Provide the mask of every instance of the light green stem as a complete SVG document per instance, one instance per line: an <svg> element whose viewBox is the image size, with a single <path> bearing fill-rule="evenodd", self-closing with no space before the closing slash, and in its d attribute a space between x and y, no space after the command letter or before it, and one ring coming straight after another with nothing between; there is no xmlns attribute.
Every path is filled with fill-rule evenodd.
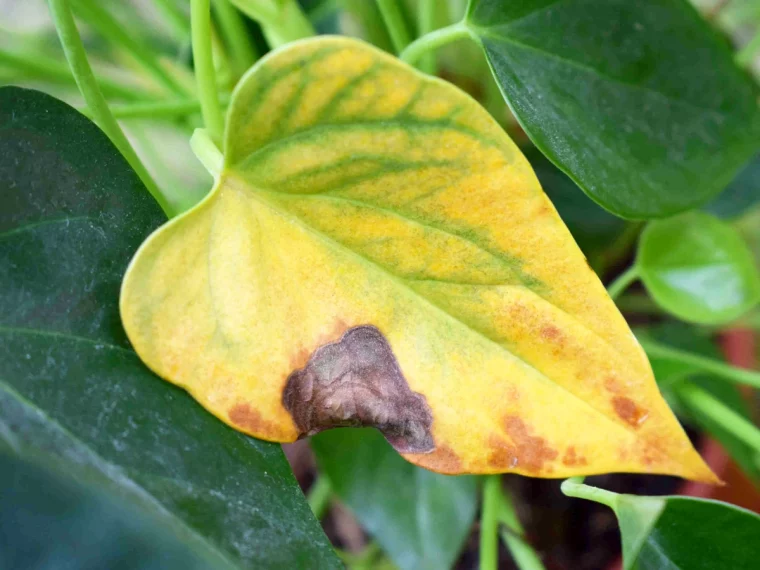
<svg viewBox="0 0 760 570"><path fill-rule="evenodd" d="M466 25L462 22L457 23L431 32L419 38L410 44L400 53L399 57L404 61L410 64L417 62L424 54L441 46L463 38L470 37L470 32Z"/></svg>
<svg viewBox="0 0 760 570"><path fill-rule="evenodd" d="M743 67L749 67L758 51L760 51L760 30L758 30L751 40L736 54L735 59L737 64Z"/></svg>
<svg viewBox="0 0 760 570"><path fill-rule="evenodd" d="M502 526L500 534L503 541L509 550L515 563L520 570L546 570L540 559L540 558L531 545L526 542L523 537L524 531L512 503L511 498L506 491L500 488L500 498L498 519Z"/></svg>
<svg viewBox="0 0 760 570"><path fill-rule="evenodd" d="M638 339L641 345L649 356L679 362L693 366L703 371L712 373L716 376L736 383L748 385L760 389L760 373L753 371L735 367L717 360L670 347L648 339Z"/></svg>
<svg viewBox="0 0 760 570"><path fill-rule="evenodd" d="M259 56L253 44L238 10L230 4L229 0L213 0L213 9L231 54L238 75L242 75L256 60Z"/></svg>
<svg viewBox="0 0 760 570"><path fill-rule="evenodd" d="M328 478L322 473L317 479L310 490L307 497L307 501L315 517L320 521L324 516L328 508L333 495L332 487Z"/></svg>
<svg viewBox="0 0 760 570"><path fill-rule="evenodd" d="M88 62L86 54L67 0L49 0L51 14L66 56L79 89L95 120L135 171L148 190L164 211L170 218L173 213L168 203L129 143L120 127L111 113Z"/></svg>
<svg viewBox="0 0 760 570"><path fill-rule="evenodd" d="M114 117L118 119L134 119L139 118L162 119L174 119L201 112L200 103L197 99L181 99L174 100L151 102L143 102L124 104L114 104L110 105L110 109ZM229 101L229 97L222 97L220 102L224 107ZM86 108L82 110L83 114L90 116L90 111Z"/></svg>
<svg viewBox="0 0 760 570"><path fill-rule="evenodd" d="M389 33L395 52L399 53L411 43L412 37L404 18L402 10L397 0L377 0L377 4L384 22Z"/></svg>
<svg viewBox="0 0 760 570"><path fill-rule="evenodd" d="M718 400L705 390L689 382L679 384L678 393L691 407L700 411L760 453L760 430L751 422Z"/></svg>
<svg viewBox="0 0 760 570"><path fill-rule="evenodd" d="M224 161L223 156L219 149L210 136L207 130L199 128L195 130L190 140L191 149L199 160L216 181L219 177L222 170Z"/></svg>
<svg viewBox="0 0 760 570"><path fill-rule="evenodd" d="M607 289L608 295L614 300L634 282L639 278L639 273L637 265L635 263L629 267L610 284Z"/></svg>
<svg viewBox="0 0 760 570"><path fill-rule="evenodd" d="M480 534L479 557L480 561L479 570L497 570L498 564L498 520L499 504L501 496L501 475L490 475L485 478L483 489L483 495Z"/></svg>
<svg viewBox="0 0 760 570"><path fill-rule="evenodd" d="M574 477L566 480L561 484L561 490L566 496L582 498L603 504L615 510L616 510L619 494L606 490L586 485L582 483L583 479Z"/></svg>
<svg viewBox="0 0 760 570"><path fill-rule="evenodd" d="M296 0L231 0L241 11L260 23L265 37L268 43L273 49L299 39L317 35L311 23L301 9Z"/></svg>
<svg viewBox="0 0 760 570"><path fill-rule="evenodd" d="M0 49L0 63L9 67L18 72L24 77L43 79L49 81L77 85L68 63L39 54L27 54L6 52ZM138 100L148 96L130 87L106 78L98 78L97 82L104 94L126 100Z"/></svg>
<svg viewBox="0 0 760 570"><path fill-rule="evenodd" d="M156 57L154 51L145 43L135 37L133 30L117 21L102 4L93 0L72 0L76 10L88 24L97 29L101 36L121 46L128 51L143 68L160 84L176 95L187 95L186 91L162 66Z"/></svg>
<svg viewBox="0 0 760 570"><path fill-rule="evenodd" d="M210 0L191 0L191 22L193 55L198 92L204 123L210 135L216 146L221 148L224 125L224 120L219 101L211 45Z"/></svg>
<svg viewBox="0 0 760 570"><path fill-rule="evenodd" d="M418 11L419 35L423 36L435 30L435 25L436 7L441 3L436 0L419 0ZM437 74L437 61L435 52L431 51L423 55L419 61L419 69L428 74L433 75Z"/></svg>

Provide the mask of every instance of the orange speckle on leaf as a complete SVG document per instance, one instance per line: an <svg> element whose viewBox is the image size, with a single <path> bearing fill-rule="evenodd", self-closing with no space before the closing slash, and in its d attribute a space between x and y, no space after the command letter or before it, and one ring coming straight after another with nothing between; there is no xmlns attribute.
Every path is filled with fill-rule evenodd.
<svg viewBox="0 0 760 570"><path fill-rule="evenodd" d="M416 464L432 471L444 474L458 474L463 472L463 465L460 457L447 445L441 444L436 446L435 450L431 453L416 456Z"/></svg>
<svg viewBox="0 0 760 570"><path fill-rule="evenodd" d="M231 422L243 430L253 434L258 434L271 433L276 431L272 423L263 419L258 411L252 409L250 405L246 403L238 403L229 410L228 416Z"/></svg>
<svg viewBox="0 0 760 570"><path fill-rule="evenodd" d="M563 455L562 463L567 466L584 466L588 464L588 462L586 458L578 454L574 446L569 446L565 452L564 457Z"/></svg>
<svg viewBox="0 0 760 570"><path fill-rule="evenodd" d="M613 407L617 415L623 420L634 428L638 428L647 418L649 414L646 410L637 405L634 401L629 398L621 396L617 396L612 399Z"/></svg>
<svg viewBox="0 0 760 570"><path fill-rule="evenodd" d="M609 377L605 380L604 385L605 389L611 393L618 394L622 392L622 390L617 380L613 377Z"/></svg>
<svg viewBox="0 0 760 570"><path fill-rule="evenodd" d="M540 330L540 334L543 339L549 341L562 341L562 334L560 330L556 326L552 325L545 325Z"/></svg>
<svg viewBox="0 0 760 570"><path fill-rule="evenodd" d="M489 457L489 464L495 467L505 467L534 473L550 471L546 468L545 463L556 459L558 455L557 451L548 446L545 439L537 436L532 436L522 419L516 416L507 416L505 420L505 431L512 441L512 445L507 443L495 436L491 436L490 443L493 450Z"/></svg>

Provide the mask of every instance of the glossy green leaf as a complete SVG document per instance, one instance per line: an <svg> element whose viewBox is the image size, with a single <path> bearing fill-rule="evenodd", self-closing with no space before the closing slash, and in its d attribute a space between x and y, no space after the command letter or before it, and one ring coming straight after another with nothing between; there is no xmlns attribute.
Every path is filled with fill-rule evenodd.
<svg viewBox="0 0 760 570"><path fill-rule="evenodd" d="M184 542L184 538L155 519L146 517L146 513L85 479L75 479L70 467L64 472L56 472L0 451L0 568L7 570L73 570L120 569L160 570L168 568L181 568L185 570L204 570L214 565L214 560L201 557Z"/></svg>
<svg viewBox="0 0 760 570"><path fill-rule="evenodd" d="M625 570L734 570L755 568L760 557L760 517L756 514L741 508L722 502L681 497L644 497L632 495L618 495L615 511L620 525L623 546L624 566Z"/></svg>
<svg viewBox="0 0 760 570"><path fill-rule="evenodd" d="M689 400L681 397L681 381L688 381L698 386L720 402L746 419L751 421L751 414L748 406L737 385L704 373L697 369L683 363L649 356L658 383L667 401L684 420L698 427L720 442L723 447L753 481L760 482L760 466L757 462L757 453L753 447L722 426L715 418L689 405ZM723 356L706 331L681 323L667 323L646 330L646 334L658 342L686 351L723 361Z"/></svg>
<svg viewBox="0 0 760 570"><path fill-rule="evenodd" d="M737 218L746 212L760 205L760 153L754 159L743 168L726 189L722 192L705 207L706 211L720 218L727 219Z"/></svg>
<svg viewBox="0 0 760 570"><path fill-rule="evenodd" d="M475 477L440 475L414 466L403 460L377 431L369 429L340 429L321 433L312 439L312 447L315 451L320 469L326 474L339 497L349 506L360 522L377 541L401 570L442 570L452 567L470 532L477 508L477 486Z"/></svg>
<svg viewBox="0 0 760 570"><path fill-rule="evenodd" d="M507 102L534 143L594 200L618 216L629 218L665 217L700 205L719 193L758 149L760 126L756 86L734 65L728 47L685 0L607 0L603 3L590 0L521 0L517 1L471 0L465 24L481 43Z"/></svg>
<svg viewBox="0 0 760 570"><path fill-rule="evenodd" d="M121 327L118 310L119 287L130 256L145 237L163 221L160 210L107 138L88 120L68 106L42 93L15 88L0 88L0 189L3 205L0 215L0 443L21 456L47 454L63 465L74 463L94 482L119 495L182 536L188 548L213 558L215 568L298 568L312 564L334 569L340 566L302 497L279 446L251 439L223 425L194 402L190 396L153 376L133 352Z"/></svg>
<svg viewBox="0 0 760 570"><path fill-rule="evenodd" d="M739 317L753 307L760 298L760 278L751 253L739 234L727 223L702 212L691 212L677 217L650 223L643 232L639 243L637 262L641 278L653 298L661 307L683 320L696 323L717 324L729 322Z"/></svg>

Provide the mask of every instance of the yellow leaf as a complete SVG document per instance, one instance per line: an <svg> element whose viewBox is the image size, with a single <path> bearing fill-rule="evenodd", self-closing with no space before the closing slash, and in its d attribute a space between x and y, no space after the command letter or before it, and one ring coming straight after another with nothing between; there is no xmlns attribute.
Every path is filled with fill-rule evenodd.
<svg viewBox="0 0 760 570"><path fill-rule="evenodd" d="M198 206L162 227L142 245L125 278L120 308L127 332L139 355L160 376L184 388L221 420L256 437L284 443L332 426L373 425L412 463L445 473L515 472L544 478L615 471L666 473L707 481L717 480L697 455L657 389L645 355L548 200L525 158L492 118L470 97L446 82L426 76L366 44L346 38L324 37L293 43L261 60L237 87L227 121L224 168L212 193Z"/></svg>

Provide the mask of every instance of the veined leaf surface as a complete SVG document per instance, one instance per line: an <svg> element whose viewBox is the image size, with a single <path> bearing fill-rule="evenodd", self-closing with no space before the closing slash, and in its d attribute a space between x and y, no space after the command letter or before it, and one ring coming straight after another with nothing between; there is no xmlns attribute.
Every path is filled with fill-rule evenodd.
<svg viewBox="0 0 760 570"><path fill-rule="evenodd" d="M481 107L457 88L425 75L357 40L324 37L293 43L261 60L242 81L234 94L226 130L224 167L214 190L200 205L163 227L144 244L128 271L122 291L122 318L135 349L159 375L186 388L206 407L229 424L265 440L288 441L335 426L375 425L410 462L441 472L513 472L546 477L613 471L668 473L714 481L658 392L646 357L569 234L520 151Z"/></svg>

